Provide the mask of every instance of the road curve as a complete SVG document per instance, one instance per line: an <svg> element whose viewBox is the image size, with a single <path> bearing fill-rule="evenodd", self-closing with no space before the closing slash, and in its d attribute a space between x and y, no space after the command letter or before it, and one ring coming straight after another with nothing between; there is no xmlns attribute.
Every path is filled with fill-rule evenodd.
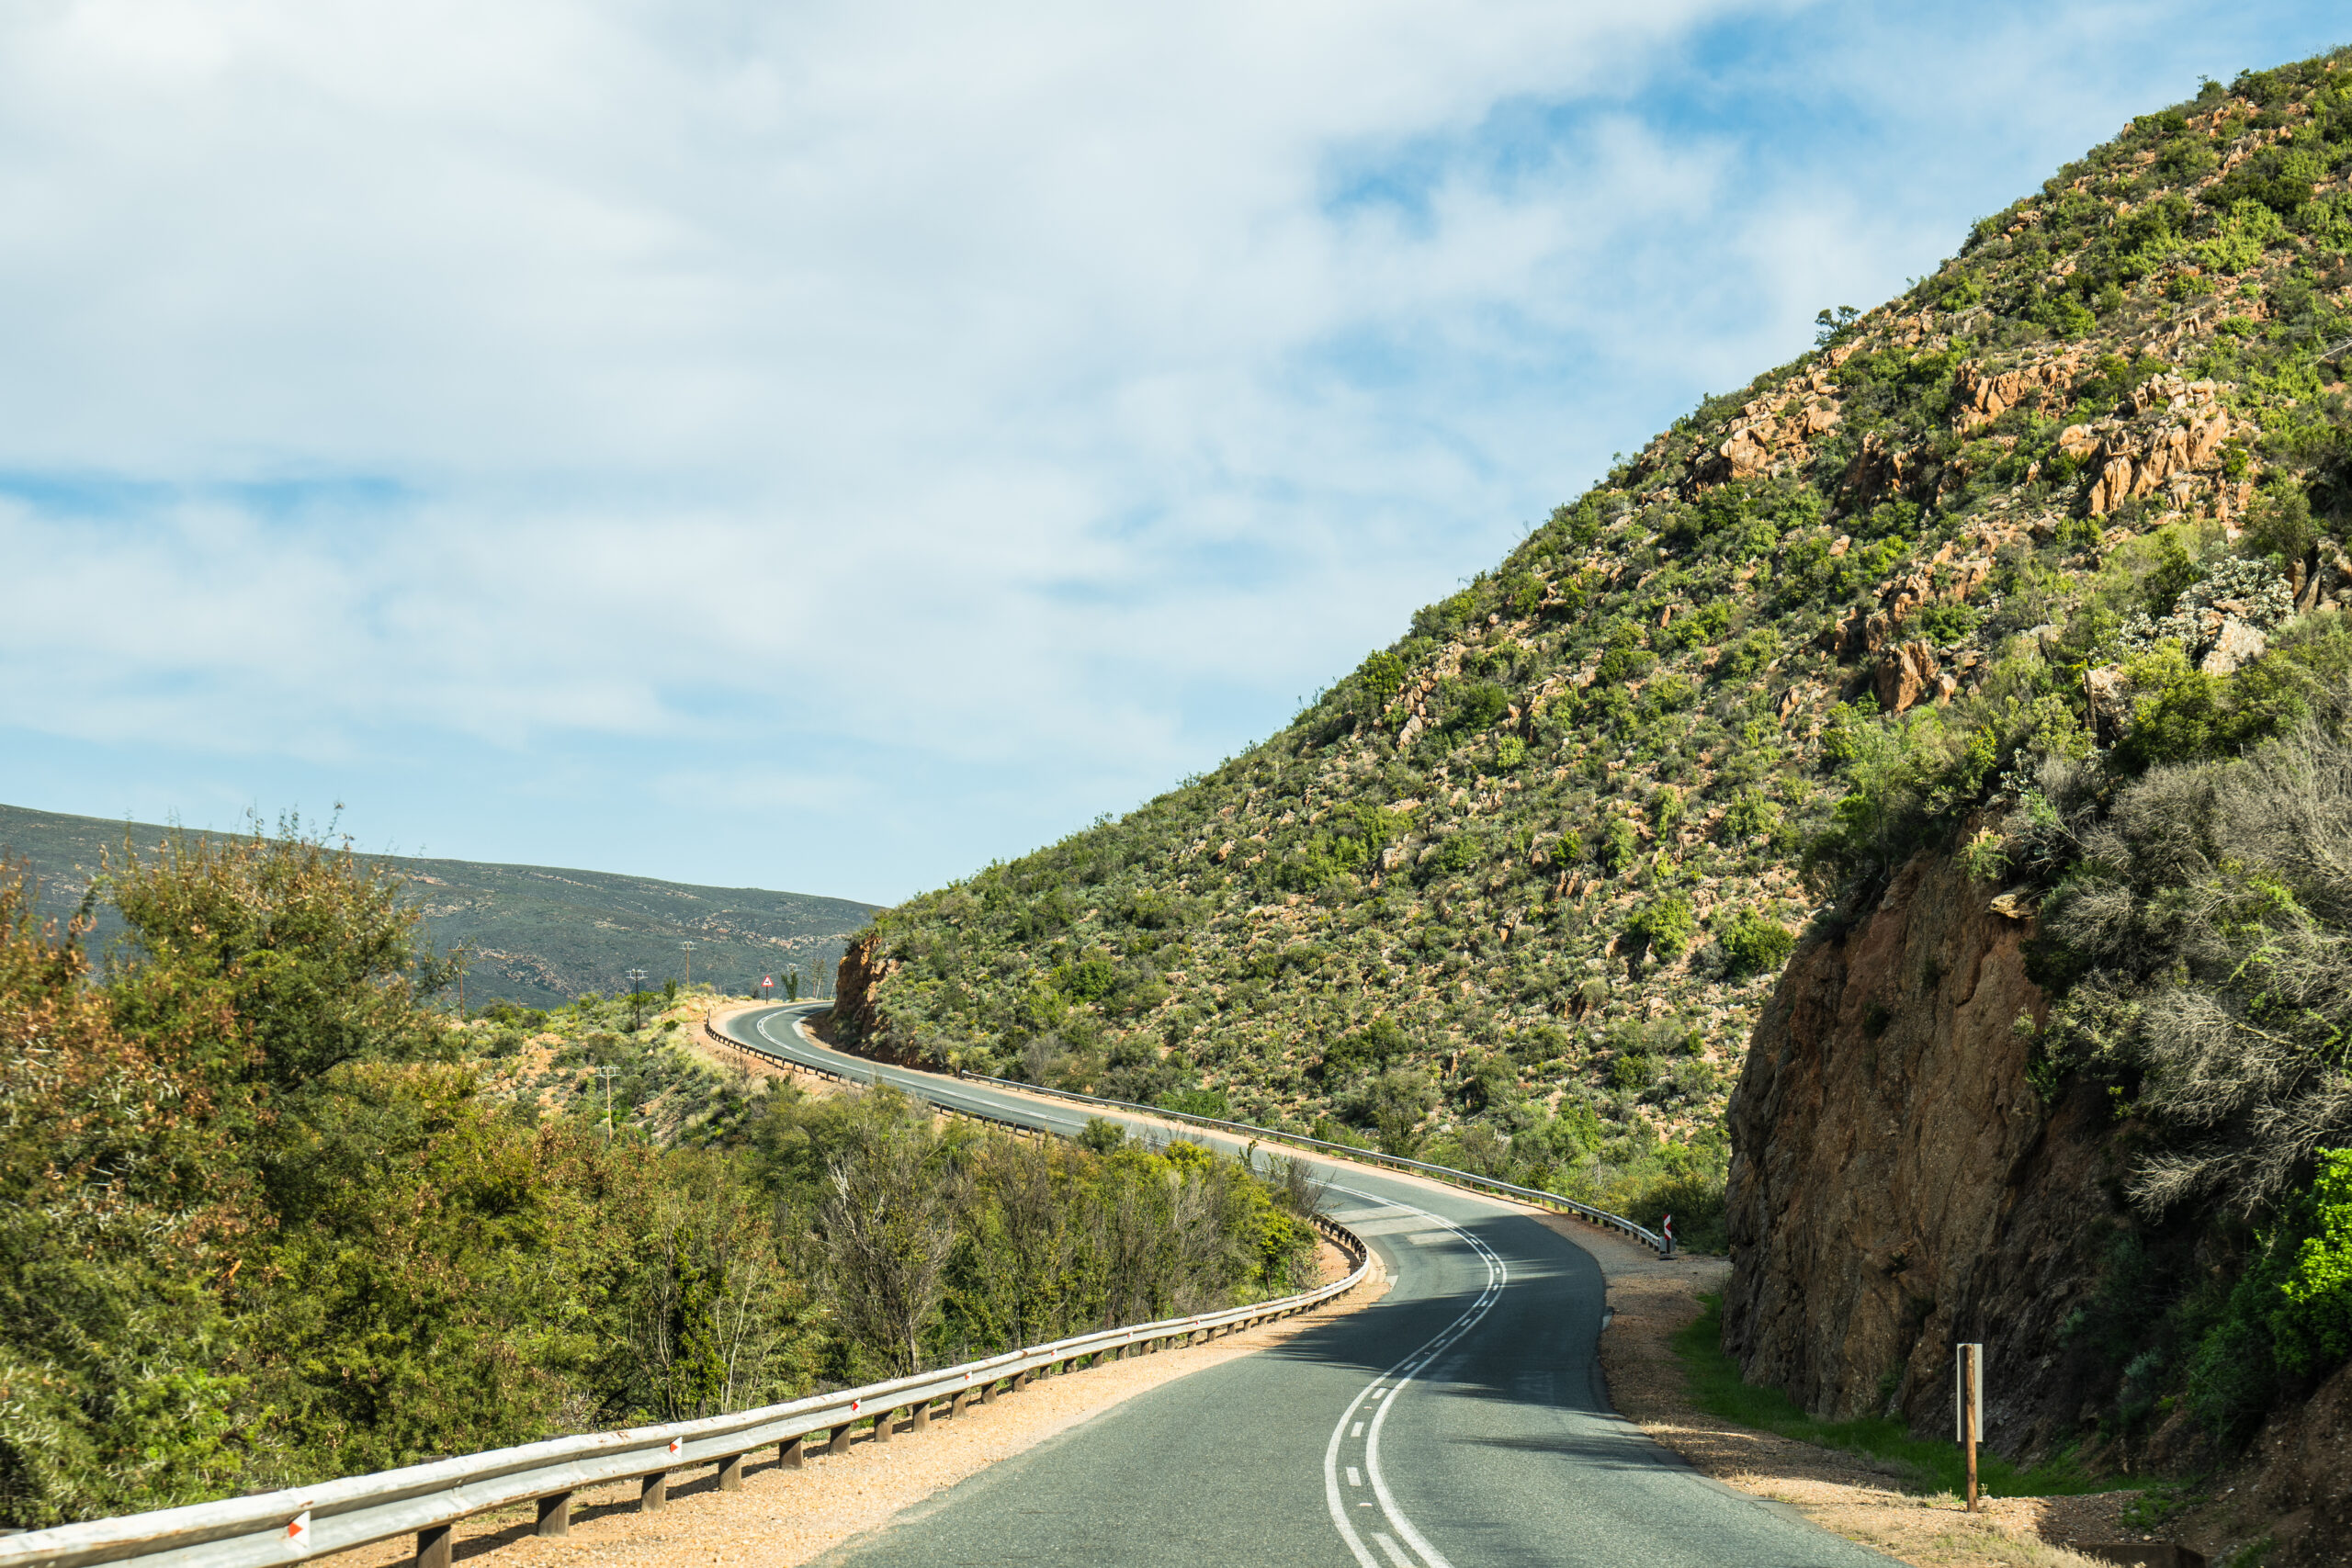
<svg viewBox="0 0 2352 1568"><path fill-rule="evenodd" d="M1330 1211L1378 1249L1396 1284L1374 1307L1310 1326L1283 1344L1167 1383L969 1479L820 1561L910 1568L988 1563L1079 1565L1208 1562L1313 1568L1481 1568L1506 1563L1639 1568L1883 1568L1889 1560L1698 1474L1609 1409L1595 1358L1606 1303L1601 1272L1590 1255L1522 1210L1467 1191L1443 1190L1355 1166L1310 1159L1331 1186ZM1091 1112L839 1054L811 1041L797 1025L827 1004L801 1003L741 1013L720 1027L747 1046L862 1080L890 1083L935 1102L1066 1134L1082 1127ZM1233 1140L1191 1131L1185 1134L1230 1151Z"/></svg>

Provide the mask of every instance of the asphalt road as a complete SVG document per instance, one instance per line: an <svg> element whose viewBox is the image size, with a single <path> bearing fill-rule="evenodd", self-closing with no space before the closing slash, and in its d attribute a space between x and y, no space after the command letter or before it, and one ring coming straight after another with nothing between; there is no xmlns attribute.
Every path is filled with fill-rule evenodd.
<svg viewBox="0 0 2352 1568"><path fill-rule="evenodd" d="M1595 1354L1605 1305L1602 1275L1589 1254L1523 1212L1468 1192L1439 1191L1376 1171L1316 1161L1331 1188L1330 1212L1378 1249L1396 1283L1375 1306L1313 1325L1283 1345L1195 1373L1129 1400L1051 1440L981 1472L822 1560L827 1563L936 1568L966 1564L1282 1564L1288 1568L1476 1568L1508 1563L1641 1568L1882 1568L1890 1560L1820 1530L1798 1516L1705 1480L1608 1408ZM933 1101L1064 1133L1082 1127L1091 1112L837 1054L806 1038L797 1021L826 1005L804 1003L739 1015L729 1032L759 1049L862 1079L892 1082Z"/></svg>

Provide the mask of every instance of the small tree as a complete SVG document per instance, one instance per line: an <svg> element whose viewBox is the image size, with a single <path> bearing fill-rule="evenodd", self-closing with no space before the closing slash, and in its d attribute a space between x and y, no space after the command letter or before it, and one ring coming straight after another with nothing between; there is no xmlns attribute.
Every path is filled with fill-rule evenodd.
<svg viewBox="0 0 2352 1568"><path fill-rule="evenodd" d="M818 1219L828 1250L840 1319L854 1342L881 1360L893 1376L910 1374L922 1365L922 1339L943 1302L944 1271L956 1239L955 1216L960 1179L920 1132L876 1130L829 1161Z"/></svg>

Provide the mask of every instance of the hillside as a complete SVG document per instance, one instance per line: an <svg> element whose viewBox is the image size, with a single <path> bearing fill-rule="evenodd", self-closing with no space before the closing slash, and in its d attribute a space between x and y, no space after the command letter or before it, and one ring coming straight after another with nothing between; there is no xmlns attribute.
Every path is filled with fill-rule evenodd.
<svg viewBox="0 0 2352 1568"><path fill-rule="evenodd" d="M1824 310L1815 348L1693 410L1462 592L1430 607L1271 739L1130 814L888 911L842 964L842 1025L875 1050L1149 1098L1177 1094L1263 1122L1337 1130L1573 1188L1720 1173L1726 1095L1773 979L1809 921L1841 930L1921 845L1950 845L1971 807L2017 798L2044 758L2109 756L2130 766L2248 745L2295 714L2315 676L2346 665L2345 398L2338 356L2352 349L2352 112L2343 54L2207 86L2196 101L2147 116L1971 231L1957 255L1878 309ZM1977 846L1997 875L1998 836Z"/></svg>
<svg viewBox="0 0 2352 1568"><path fill-rule="evenodd" d="M738 994L793 968L808 978L830 977L850 933L866 919L875 907L854 901L745 888L712 888L605 873L384 855L368 858L403 884L424 911L429 941L441 953L467 950L467 1003L505 999L537 1008L564 1005L584 993L625 991L629 969L643 968L654 985L683 976L690 940L694 978ZM126 837L144 853L164 838L165 829L0 806L0 861L22 862L40 886L41 912L56 919L72 913L106 854L119 854ZM120 927L102 900L97 908L102 941Z"/></svg>

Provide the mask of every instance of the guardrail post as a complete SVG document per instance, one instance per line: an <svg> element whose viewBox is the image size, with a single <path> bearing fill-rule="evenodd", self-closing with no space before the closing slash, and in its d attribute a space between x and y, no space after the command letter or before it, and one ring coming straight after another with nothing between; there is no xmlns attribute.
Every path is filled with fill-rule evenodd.
<svg viewBox="0 0 2352 1568"><path fill-rule="evenodd" d="M442 1524L421 1529L416 1538L415 1568L449 1568L452 1561L452 1540L453 1525Z"/></svg>
<svg viewBox="0 0 2352 1568"><path fill-rule="evenodd" d="M743 1456L740 1454L723 1458L719 1462L717 1478L718 1489L724 1491L741 1490Z"/></svg>
<svg viewBox="0 0 2352 1568"><path fill-rule="evenodd" d="M973 1396L972 1390L967 1389L958 1392L952 1395L946 1414L949 1419L953 1419L962 1415Z"/></svg>
<svg viewBox="0 0 2352 1568"><path fill-rule="evenodd" d="M797 1470L804 1468L804 1451L805 1437L797 1437L779 1444L778 1463L780 1468Z"/></svg>
<svg viewBox="0 0 2352 1568"><path fill-rule="evenodd" d="M641 1478L639 1508L640 1512L661 1512L666 1505L669 1472L660 1472Z"/></svg>
<svg viewBox="0 0 2352 1568"><path fill-rule="evenodd" d="M981 1388L979 1396L982 1404L992 1404L997 1400L999 1392L997 1380L992 1378Z"/></svg>
<svg viewBox="0 0 2352 1568"><path fill-rule="evenodd" d="M878 1444L890 1441L896 1409L886 1409L877 1413L874 1419L873 1431L873 1440Z"/></svg>
<svg viewBox="0 0 2352 1568"><path fill-rule="evenodd" d="M560 1538L569 1536L570 1517L574 1496L573 1491L567 1491L538 1497L536 1533L541 1537Z"/></svg>
<svg viewBox="0 0 2352 1568"><path fill-rule="evenodd" d="M1031 1379L1031 1370L1024 1370L1013 1375L1011 1392L1021 1392L1025 1390Z"/></svg>
<svg viewBox="0 0 2352 1568"><path fill-rule="evenodd" d="M932 1416L930 1400L926 1399L912 1406L911 1429L920 1431L927 1428L931 1422Z"/></svg>
<svg viewBox="0 0 2352 1568"><path fill-rule="evenodd" d="M852 1427L847 1422L833 1428L825 1450L829 1455L844 1456L849 1453L852 1438Z"/></svg>

